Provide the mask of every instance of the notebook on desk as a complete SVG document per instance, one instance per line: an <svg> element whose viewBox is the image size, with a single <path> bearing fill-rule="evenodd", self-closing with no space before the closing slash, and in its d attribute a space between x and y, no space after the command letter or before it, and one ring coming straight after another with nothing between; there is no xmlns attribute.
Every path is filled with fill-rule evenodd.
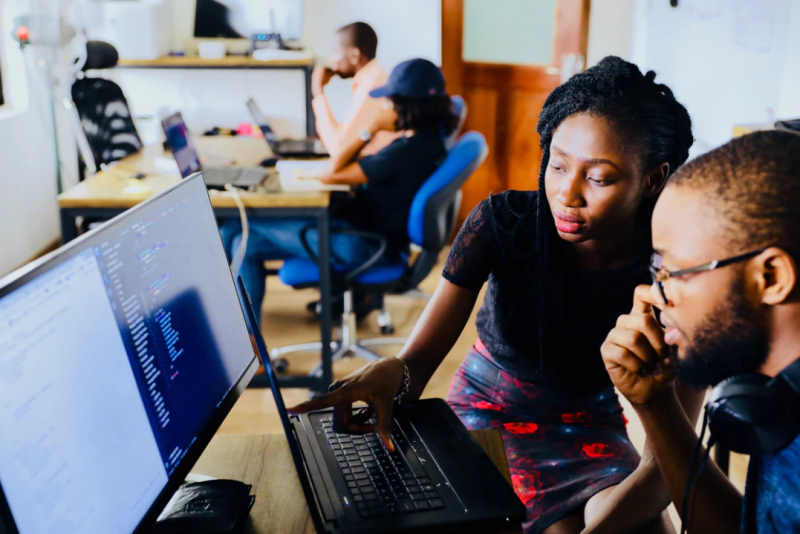
<svg viewBox="0 0 800 534"><path fill-rule="evenodd" d="M350 191L350 186L342 184L324 184L319 179L328 164L328 160L279 160L276 165L276 170L278 173L282 190L291 192L300 191Z"/></svg>
<svg viewBox="0 0 800 534"><path fill-rule="evenodd" d="M408 532L424 528L447 532L473 526L489 533L520 522L525 518L525 509L509 485L445 402L440 399L421 400L396 411L392 434L396 452L390 453L375 434L353 435L338 433L333 429L333 411L329 409L301 415L289 415L285 407L256 318L239 277L237 284L248 328L255 341L268 378L296 468L317 532L336 533Z"/></svg>

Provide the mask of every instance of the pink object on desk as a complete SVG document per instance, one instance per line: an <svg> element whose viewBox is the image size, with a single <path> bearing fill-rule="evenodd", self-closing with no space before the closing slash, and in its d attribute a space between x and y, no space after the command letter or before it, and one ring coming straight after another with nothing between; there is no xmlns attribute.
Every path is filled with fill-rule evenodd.
<svg viewBox="0 0 800 534"><path fill-rule="evenodd" d="M263 134L258 126L250 123L240 123L237 127L237 134L247 136L258 138L263 137Z"/></svg>

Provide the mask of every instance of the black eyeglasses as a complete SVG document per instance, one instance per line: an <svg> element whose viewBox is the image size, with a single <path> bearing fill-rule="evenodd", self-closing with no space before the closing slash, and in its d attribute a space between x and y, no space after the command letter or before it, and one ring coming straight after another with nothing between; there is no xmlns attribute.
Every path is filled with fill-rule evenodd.
<svg viewBox="0 0 800 534"><path fill-rule="evenodd" d="M720 260L716 260L693 267L672 271L665 269L662 264L662 257L657 253L651 254L650 270L653 281L657 286L665 305L669 302L666 295L663 282L672 277L678 277L689 274L714 270L729 265L749 259L763 252L766 247L754 251Z"/></svg>

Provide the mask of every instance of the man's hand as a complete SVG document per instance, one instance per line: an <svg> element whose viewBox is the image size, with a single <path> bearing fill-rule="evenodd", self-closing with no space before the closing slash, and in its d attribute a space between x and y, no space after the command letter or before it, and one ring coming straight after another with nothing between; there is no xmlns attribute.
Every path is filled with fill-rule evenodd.
<svg viewBox="0 0 800 534"><path fill-rule="evenodd" d="M312 95L315 97L323 94L324 88L336 74L334 70L327 66L321 65L316 65L313 70L311 80L311 85Z"/></svg>
<svg viewBox="0 0 800 534"><path fill-rule="evenodd" d="M637 405L648 404L657 394L670 390L674 377L674 358L665 357L665 345L663 335L663 330L654 317L652 310L655 303L652 299L649 285L640 285L635 289L633 307L629 314L621 316L601 347L601 354L608 373L613 383L632 404Z"/></svg>

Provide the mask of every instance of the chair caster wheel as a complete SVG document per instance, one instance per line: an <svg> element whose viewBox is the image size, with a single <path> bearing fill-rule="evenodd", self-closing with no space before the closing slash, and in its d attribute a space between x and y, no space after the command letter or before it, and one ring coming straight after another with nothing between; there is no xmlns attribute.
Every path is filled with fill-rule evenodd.
<svg viewBox="0 0 800 534"><path fill-rule="evenodd" d="M280 374L284 374L288 371L289 363L285 358L277 358L272 361L272 366L275 373Z"/></svg>
<svg viewBox="0 0 800 534"><path fill-rule="evenodd" d="M390 325L385 325L380 327L381 334L386 335L390 335L395 333L395 329L394 326Z"/></svg>

